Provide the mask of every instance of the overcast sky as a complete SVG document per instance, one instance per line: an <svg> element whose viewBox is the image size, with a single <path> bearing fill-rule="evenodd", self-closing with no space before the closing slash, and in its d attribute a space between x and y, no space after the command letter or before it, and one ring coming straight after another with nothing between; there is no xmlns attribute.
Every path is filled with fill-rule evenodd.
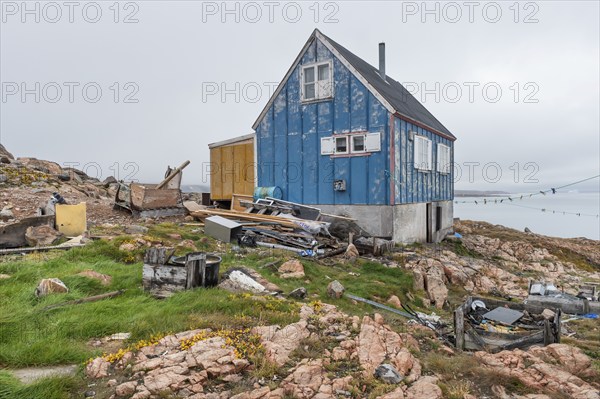
<svg viewBox="0 0 600 399"><path fill-rule="evenodd" d="M148 182L160 180L167 165L175 166L187 159L192 160L184 175L184 184L209 183L203 165L210 160L207 144L252 132L251 127L276 84L282 78L315 27L373 65L377 64L378 42L387 42L387 74L406 85L457 138L454 157L460 169L455 188L526 191L556 186L600 173L599 1L488 2L463 3L429 2L425 11L422 2L282 2L226 3L186 1L158 1L114 2L27 3L28 13L19 2L3 1L0 45L2 93L0 124L0 141L16 156L31 156L61 163L74 162L91 175L129 177ZM469 182L469 163L473 163L473 182ZM502 169L502 178L496 183L497 165ZM598 188L598 179L585 187ZM487 168L487 181L482 178L485 164Z"/></svg>

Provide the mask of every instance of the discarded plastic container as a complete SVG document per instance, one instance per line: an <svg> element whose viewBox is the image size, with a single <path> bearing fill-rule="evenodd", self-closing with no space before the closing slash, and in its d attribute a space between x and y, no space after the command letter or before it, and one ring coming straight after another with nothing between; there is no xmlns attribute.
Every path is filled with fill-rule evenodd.
<svg viewBox="0 0 600 399"><path fill-rule="evenodd" d="M222 260L221 257L215 255L207 254L206 259L206 263L203 282L202 285L205 287L213 287L219 284L219 271L220 265Z"/></svg>
<svg viewBox="0 0 600 399"><path fill-rule="evenodd" d="M254 189L254 193L253 197L254 201L268 197L276 199L282 199L283 193L280 187L276 186L270 187L257 187Z"/></svg>

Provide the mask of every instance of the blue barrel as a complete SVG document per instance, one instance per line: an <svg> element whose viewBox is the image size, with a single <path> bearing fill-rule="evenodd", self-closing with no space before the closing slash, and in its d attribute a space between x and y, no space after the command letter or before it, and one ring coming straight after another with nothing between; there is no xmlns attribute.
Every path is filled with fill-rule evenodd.
<svg viewBox="0 0 600 399"><path fill-rule="evenodd" d="M253 197L254 201L268 197L278 199L282 199L283 193L280 187L276 186L270 187L257 187L254 189L254 193Z"/></svg>

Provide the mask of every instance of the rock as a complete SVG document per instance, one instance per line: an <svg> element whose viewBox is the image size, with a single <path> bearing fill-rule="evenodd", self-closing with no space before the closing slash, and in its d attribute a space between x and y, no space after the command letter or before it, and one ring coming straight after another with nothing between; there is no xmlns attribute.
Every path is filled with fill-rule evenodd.
<svg viewBox="0 0 600 399"><path fill-rule="evenodd" d="M122 397L132 395L135 391L137 386L137 382L135 381L129 381L131 382L126 382L116 387L115 393L118 397Z"/></svg>
<svg viewBox="0 0 600 399"><path fill-rule="evenodd" d="M177 240L181 240L182 238L182 236L180 234L176 233L171 233L166 235L169 236L167 237Z"/></svg>
<svg viewBox="0 0 600 399"><path fill-rule="evenodd" d="M338 299L342 297L345 290L345 289L339 281L335 280L331 282L330 282L328 286L327 287L327 293L329 297Z"/></svg>
<svg viewBox="0 0 600 399"><path fill-rule="evenodd" d="M290 324L280 330L277 326L255 327L252 332L261 335L261 341L266 353L267 358L278 365L281 366L289 360L289 355L298 347L301 340L310 336L310 332L307 328L308 323L304 320L300 320L299 322Z"/></svg>
<svg viewBox="0 0 600 399"><path fill-rule="evenodd" d="M52 278L46 279L41 280L37 287L34 294L38 297L42 297L47 295L51 293L66 293L69 291L66 285L62 281L57 278Z"/></svg>
<svg viewBox="0 0 600 399"><path fill-rule="evenodd" d="M117 179L113 176L108 176L108 177L104 179L102 183L104 187L107 187L111 185L111 184L118 183Z"/></svg>
<svg viewBox="0 0 600 399"><path fill-rule="evenodd" d="M92 390L88 390L84 392L84 397L88 398L89 397L94 397L96 396L96 392Z"/></svg>
<svg viewBox="0 0 600 399"><path fill-rule="evenodd" d="M148 232L148 228L144 226L138 225L130 225L125 227L125 233L130 234L145 234Z"/></svg>
<svg viewBox="0 0 600 399"><path fill-rule="evenodd" d="M411 387L409 387L406 393L406 399L442 399L442 392L440 388L437 384L438 378L430 376L426 376L421 378L414 383Z"/></svg>
<svg viewBox="0 0 600 399"><path fill-rule="evenodd" d="M403 376L399 374L397 370L390 364L382 364L376 368L374 374L376 377L389 384L397 384L401 382L403 378Z"/></svg>
<svg viewBox="0 0 600 399"><path fill-rule="evenodd" d="M405 398L404 391L402 386L399 386L399 387L392 391L382 396L378 397L380 399L403 399Z"/></svg>
<svg viewBox="0 0 600 399"><path fill-rule="evenodd" d="M414 272L413 270L413 289L416 291L421 291L425 289L425 284L423 274L419 271L415 270Z"/></svg>
<svg viewBox="0 0 600 399"><path fill-rule="evenodd" d="M0 145L0 156L8 158L10 160L14 160L14 156L1 144Z"/></svg>
<svg viewBox="0 0 600 399"><path fill-rule="evenodd" d="M290 292L288 295L289 296L293 298L299 299L303 299L307 296L307 292L306 288L303 287L299 287Z"/></svg>
<svg viewBox="0 0 600 399"><path fill-rule="evenodd" d="M218 287L235 293L246 292L251 292L259 294L264 294L274 292L283 292L277 285L269 282L254 270L246 267L234 267L226 271L221 282L220 282Z"/></svg>
<svg viewBox="0 0 600 399"><path fill-rule="evenodd" d="M106 286L110 285L112 281L112 277L111 276L102 274L97 272L93 270L84 270L76 275L81 276L93 279L100 281L101 284Z"/></svg>
<svg viewBox="0 0 600 399"><path fill-rule="evenodd" d="M350 243L347 247L347 248L344 255L346 258L352 261L359 257L359 253L356 247L353 243Z"/></svg>
<svg viewBox="0 0 600 399"><path fill-rule="evenodd" d="M14 215L12 211L9 207L4 207L0 212L0 220L5 221L7 221L14 218Z"/></svg>
<svg viewBox="0 0 600 399"><path fill-rule="evenodd" d="M55 175L61 174L63 170L62 169L59 164L50 161L40 160L33 158L25 157L21 157L17 160L25 166L40 171L44 173Z"/></svg>
<svg viewBox="0 0 600 399"><path fill-rule="evenodd" d="M86 367L86 373L88 377L93 378L104 378L108 376L108 371L110 363L102 358L103 357L99 357L92 360Z"/></svg>
<svg viewBox="0 0 600 399"><path fill-rule="evenodd" d="M525 233L532 233L532 231L527 227L525 227L524 230Z"/></svg>
<svg viewBox="0 0 600 399"><path fill-rule="evenodd" d="M543 319L549 320L554 319L555 315L555 312L549 309L544 309L542 313L540 314L545 318Z"/></svg>
<svg viewBox="0 0 600 399"><path fill-rule="evenodd" d="M300 278L305 276L303 264L299 260L295 259L292 259L287 261L280 266L278 270L281 278Z"/></svg>
<svg viewBox="0 0 600 399"><path fill-rule="evenodd" d="M10 275L4 274L0 274L0 280L5 279L7 279L11 277Z"/></svg>
<svg viewBox="0 0 600 399"><path fill-rule="evenodd" d="M4 183L8 181L8 177L4 174L0 174L0 183ZM0 158L0 164L2 160L2 159L6 159L7 158L2 158L1 160Z"/></svg>
<svg viewBox="0 0 600 399"><path fill-rule="evenodd" d="M28 227L25 234L25 238L27 242L30 246L36 247L41 246L50 246L56 244L60 239L64 235L51 227L47 225L42 225L40 226Z"/></svg>
<svg viewBox="0 0 600 399"><path fill-rule="evenodd" d="M395 295L391 295L387 302L388 303L398 308L401 308L402 306L400 299Z"/></svg>

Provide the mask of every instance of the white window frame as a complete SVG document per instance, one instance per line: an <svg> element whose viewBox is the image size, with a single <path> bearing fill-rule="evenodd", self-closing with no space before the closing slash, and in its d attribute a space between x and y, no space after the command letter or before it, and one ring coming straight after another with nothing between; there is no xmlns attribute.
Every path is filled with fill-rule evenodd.
<svg viewBox="0 0 600 399"><path fill-rule="evenodd" d="M367 147L366 140L367 142L366 135L367 134L352 134L354 135L349 135L351 146L349 151L353 154L357 154L366 153L367 151ZM363 150L356 150L355 147L354 142L355 138L359 138L360 136L363 140Z"/></svg>
<svg viewBox="0 0 600 399"><path fill-rule="evenodd" d="M346 155L350 156L355 155L368 155L374 152L381 152L381 132L370 133L366 132L362 133L352 133L323 137L319 140L321 141L320 155L337 155L341 156ZM354 147L354 139L357 137L362 137L364 141L364 150L356 150ZM346 139L346 151L337 151L337 139Z"/></svg>
<svg viewBox="0 0 600 399"><path fill-rule="evenodd" d="M333 73L332 60L328 61L308 64L301 66L300 80L301 98L302 102L307 102L320 100L324 99L333 98ZM318 75L319 67L327 64L328 70L328 80L320 80ZM305 88L306 84L313 84L315 89L315 97L306 98ZM314 82L305 83L305 71L312 68L314 75Z"/></svg>
<svg viewBox="0 0 600 399"><path fill-rule="evenodd" d="M349 142L352 140L349 140L347 135L343 136L334 136L334 154L339 155L343 155L350 154L350 149ZM338 151L337 144L338 139L345 139L346 143L346 151Z"/></svg>
<svg viewBox="0 0 600 399"><path fill-rule="evenodd" d="M414 135L414 148L413 157L414 165L415 169L422 171L432 171L432 141L426 137L418 135Z"/></svg>
<svg viewBox="0 0 600 399"><path fill-rule="evenodd" d="M438 143L437 148L437 172L444 174L449 174L451 165L450 164L450 147L444 144Z"/></svg>

